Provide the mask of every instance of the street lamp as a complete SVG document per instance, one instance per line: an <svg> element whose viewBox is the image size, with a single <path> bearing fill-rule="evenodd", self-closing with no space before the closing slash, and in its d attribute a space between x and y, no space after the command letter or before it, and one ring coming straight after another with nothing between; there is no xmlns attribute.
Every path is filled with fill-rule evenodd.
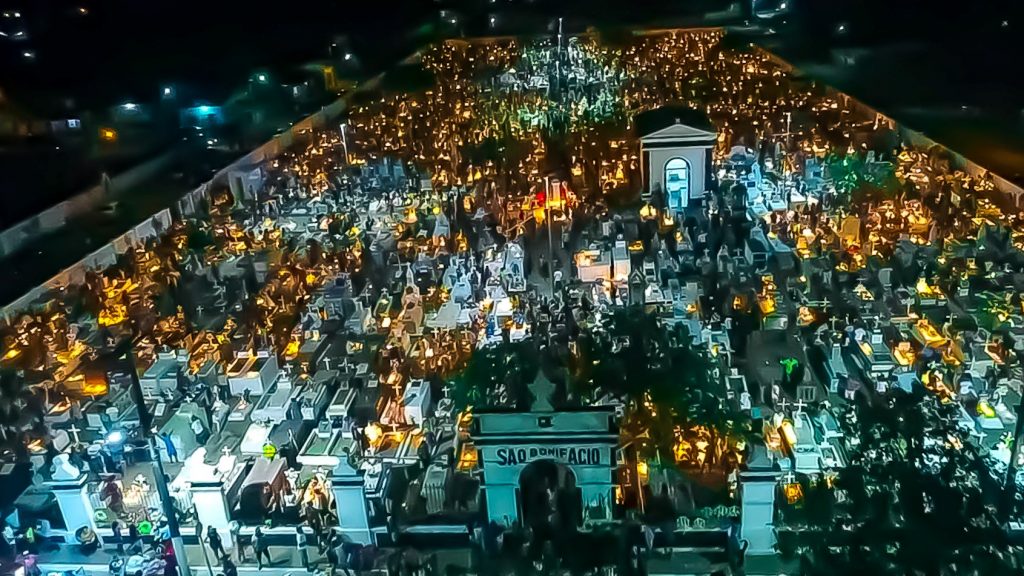
<svg viewBox="0 0 1024 576"><path fill-rule="evenodd" d="M345 161L346 165L349 164L349 154L347 144L347 135L346 133L347 123L340 123L340 129L342 138L342 142L345 155Z"/></svg>
<svg viewBox="0 0 1024 576"><path fill-rule="evenodd" d="M553 246L552 223L553 218L551 214L547 214L547 223L549 250L549 262L550 270L549 279L552 295L554 294L554 283L555 261L553 255ZM548 200L551 194L550 181L550 177L545 175L545 209L550 211Z"/></svg>

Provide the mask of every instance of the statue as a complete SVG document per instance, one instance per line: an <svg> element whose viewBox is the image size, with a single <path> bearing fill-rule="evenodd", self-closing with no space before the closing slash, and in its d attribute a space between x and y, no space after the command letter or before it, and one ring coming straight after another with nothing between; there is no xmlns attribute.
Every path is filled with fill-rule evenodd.
<svg viewBox="0 0 1024 576"><path fill-rule="evenodd" d="M81 471L74 465L70 461L68 453L63 453L55 456L51 467L51 476L53 480L78 480L81 476Z"/></svg>

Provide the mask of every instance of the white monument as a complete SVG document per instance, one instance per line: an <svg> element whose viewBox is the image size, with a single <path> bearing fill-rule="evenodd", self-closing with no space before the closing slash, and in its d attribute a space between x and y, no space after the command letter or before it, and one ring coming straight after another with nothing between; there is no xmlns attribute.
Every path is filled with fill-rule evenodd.
<svg viewBox="0 0 1024 576"><path fill-rule="evenodd" d="M501 524L512 523L519 518L523 503L521 473L536 462L548 461L568 471L581 499L580 505L584 517L610 518L615 460L619 437L614 422L614 408L609 407L567 412L553 412L489 413L485 411L474 414L473 440L479 451L484 481L482 488L486 493L487 518Z"/></svg>
<svg viewBox="0 0 1024 576"><path fill-rule="evenodd" d="M59 454L53 459L51 479L44 483L53 493L57 501L67 529L66 542L75 543L75 531L86 525L96 533L95 515L87 490L87 474L83 473L70 462L67 454Z"/></svg>

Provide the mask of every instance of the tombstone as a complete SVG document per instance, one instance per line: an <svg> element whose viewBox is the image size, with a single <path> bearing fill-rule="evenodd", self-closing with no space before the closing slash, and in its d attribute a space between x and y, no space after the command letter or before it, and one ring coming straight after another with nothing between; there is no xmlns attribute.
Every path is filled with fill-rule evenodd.
<svg viewBox="0 0 1024 576"><path fill-rule="evenodd" d="M351 466L347 457L342 457L331 473L331 487L337 509L339 521L338 532L353 542L368 545L373 544L373 539L370 529L364 482L361 474Z"/></svg>
<svg viewBox="0 0 1024 576"><path fill-rule="evenodd" d="M885 289L889 289L891 286L892 268L883 268L878 271L878 277L881 284Z"/></svg>
<svg viewBox="0 0 1024 576"><path fill-rule="evenodd" d="M188 488L199 522L204 526L212 526L222 535L229 533L231 519L230 510L225 493L226 488L222 479L226 474L206 474L196 473L190 480ZM227 458L225 465L234 466L235 460L234 456L225 455L222 459ZM233 545L233 539L224 537L223 542L225 548L230 549ZM202 463L193 463L193 467L202 467L213 468ZM225 471L230 474L230 469ZM222 466L218 463L218 469Z"/></svg>
<svg viewBox="0 0 1024 576"><path fill-rule="evenodd" d="M67 530L65 541L69 543L75 543L75 533L80 527L87 526L95 532L97 528L95 521L95 512L87 491L87 482L88 476L70 463L68 454L59 454L53 459L51 479L44 482L45 486L51 490L56 499Z"/></svg>
<svg viewBox="0 0 1024 576"><path fill-rule="evenodd" d="M740 539L748 541L747 555L771 555L776 553L775 544L774 516L776 488L780 472L775 462L768 457L766 448L762 445L754 445L752 453L743 470L739 474L741 513Z"/></svg>

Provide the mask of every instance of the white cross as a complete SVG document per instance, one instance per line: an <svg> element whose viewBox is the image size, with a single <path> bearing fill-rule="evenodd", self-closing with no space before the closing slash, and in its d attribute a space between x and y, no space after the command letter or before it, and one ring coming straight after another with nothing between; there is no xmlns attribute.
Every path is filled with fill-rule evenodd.
<svg viewBox="0 0 1024 576"><path fill-rule="evenodd" d="M793 484L796 479L796 478L794 474L790 469L783 478L784 481L788 484Z"/></svg>
<svg viewBox="0 0 1024 576"><path fill-rule="evenodd" d="M793 405L796 409L797 414L803 413L802 412L803 408L807 406L807 405L802 399L798 399Z"/></svg>
<svg viewBox="0 0 1024 576"><path fill-rule="evenodd" d="M330 370L331 358L329 357L325 357L323 361L325 366L325 370Z"/></svg>
<svg viewBox="0 0 1024 576"><path fill-rule="evenodd" d="M780 409L783 411L787 410L791 404L788 400L787 398L783 397L779 404Z"/></svg>
<svg viewBox="0 0 1024 576"><path fill-rule="evenodd" d="M79 434L82 430L78 428L74 424L67 430L73 437L75 444L80 444L80 439Z"/></svg>

